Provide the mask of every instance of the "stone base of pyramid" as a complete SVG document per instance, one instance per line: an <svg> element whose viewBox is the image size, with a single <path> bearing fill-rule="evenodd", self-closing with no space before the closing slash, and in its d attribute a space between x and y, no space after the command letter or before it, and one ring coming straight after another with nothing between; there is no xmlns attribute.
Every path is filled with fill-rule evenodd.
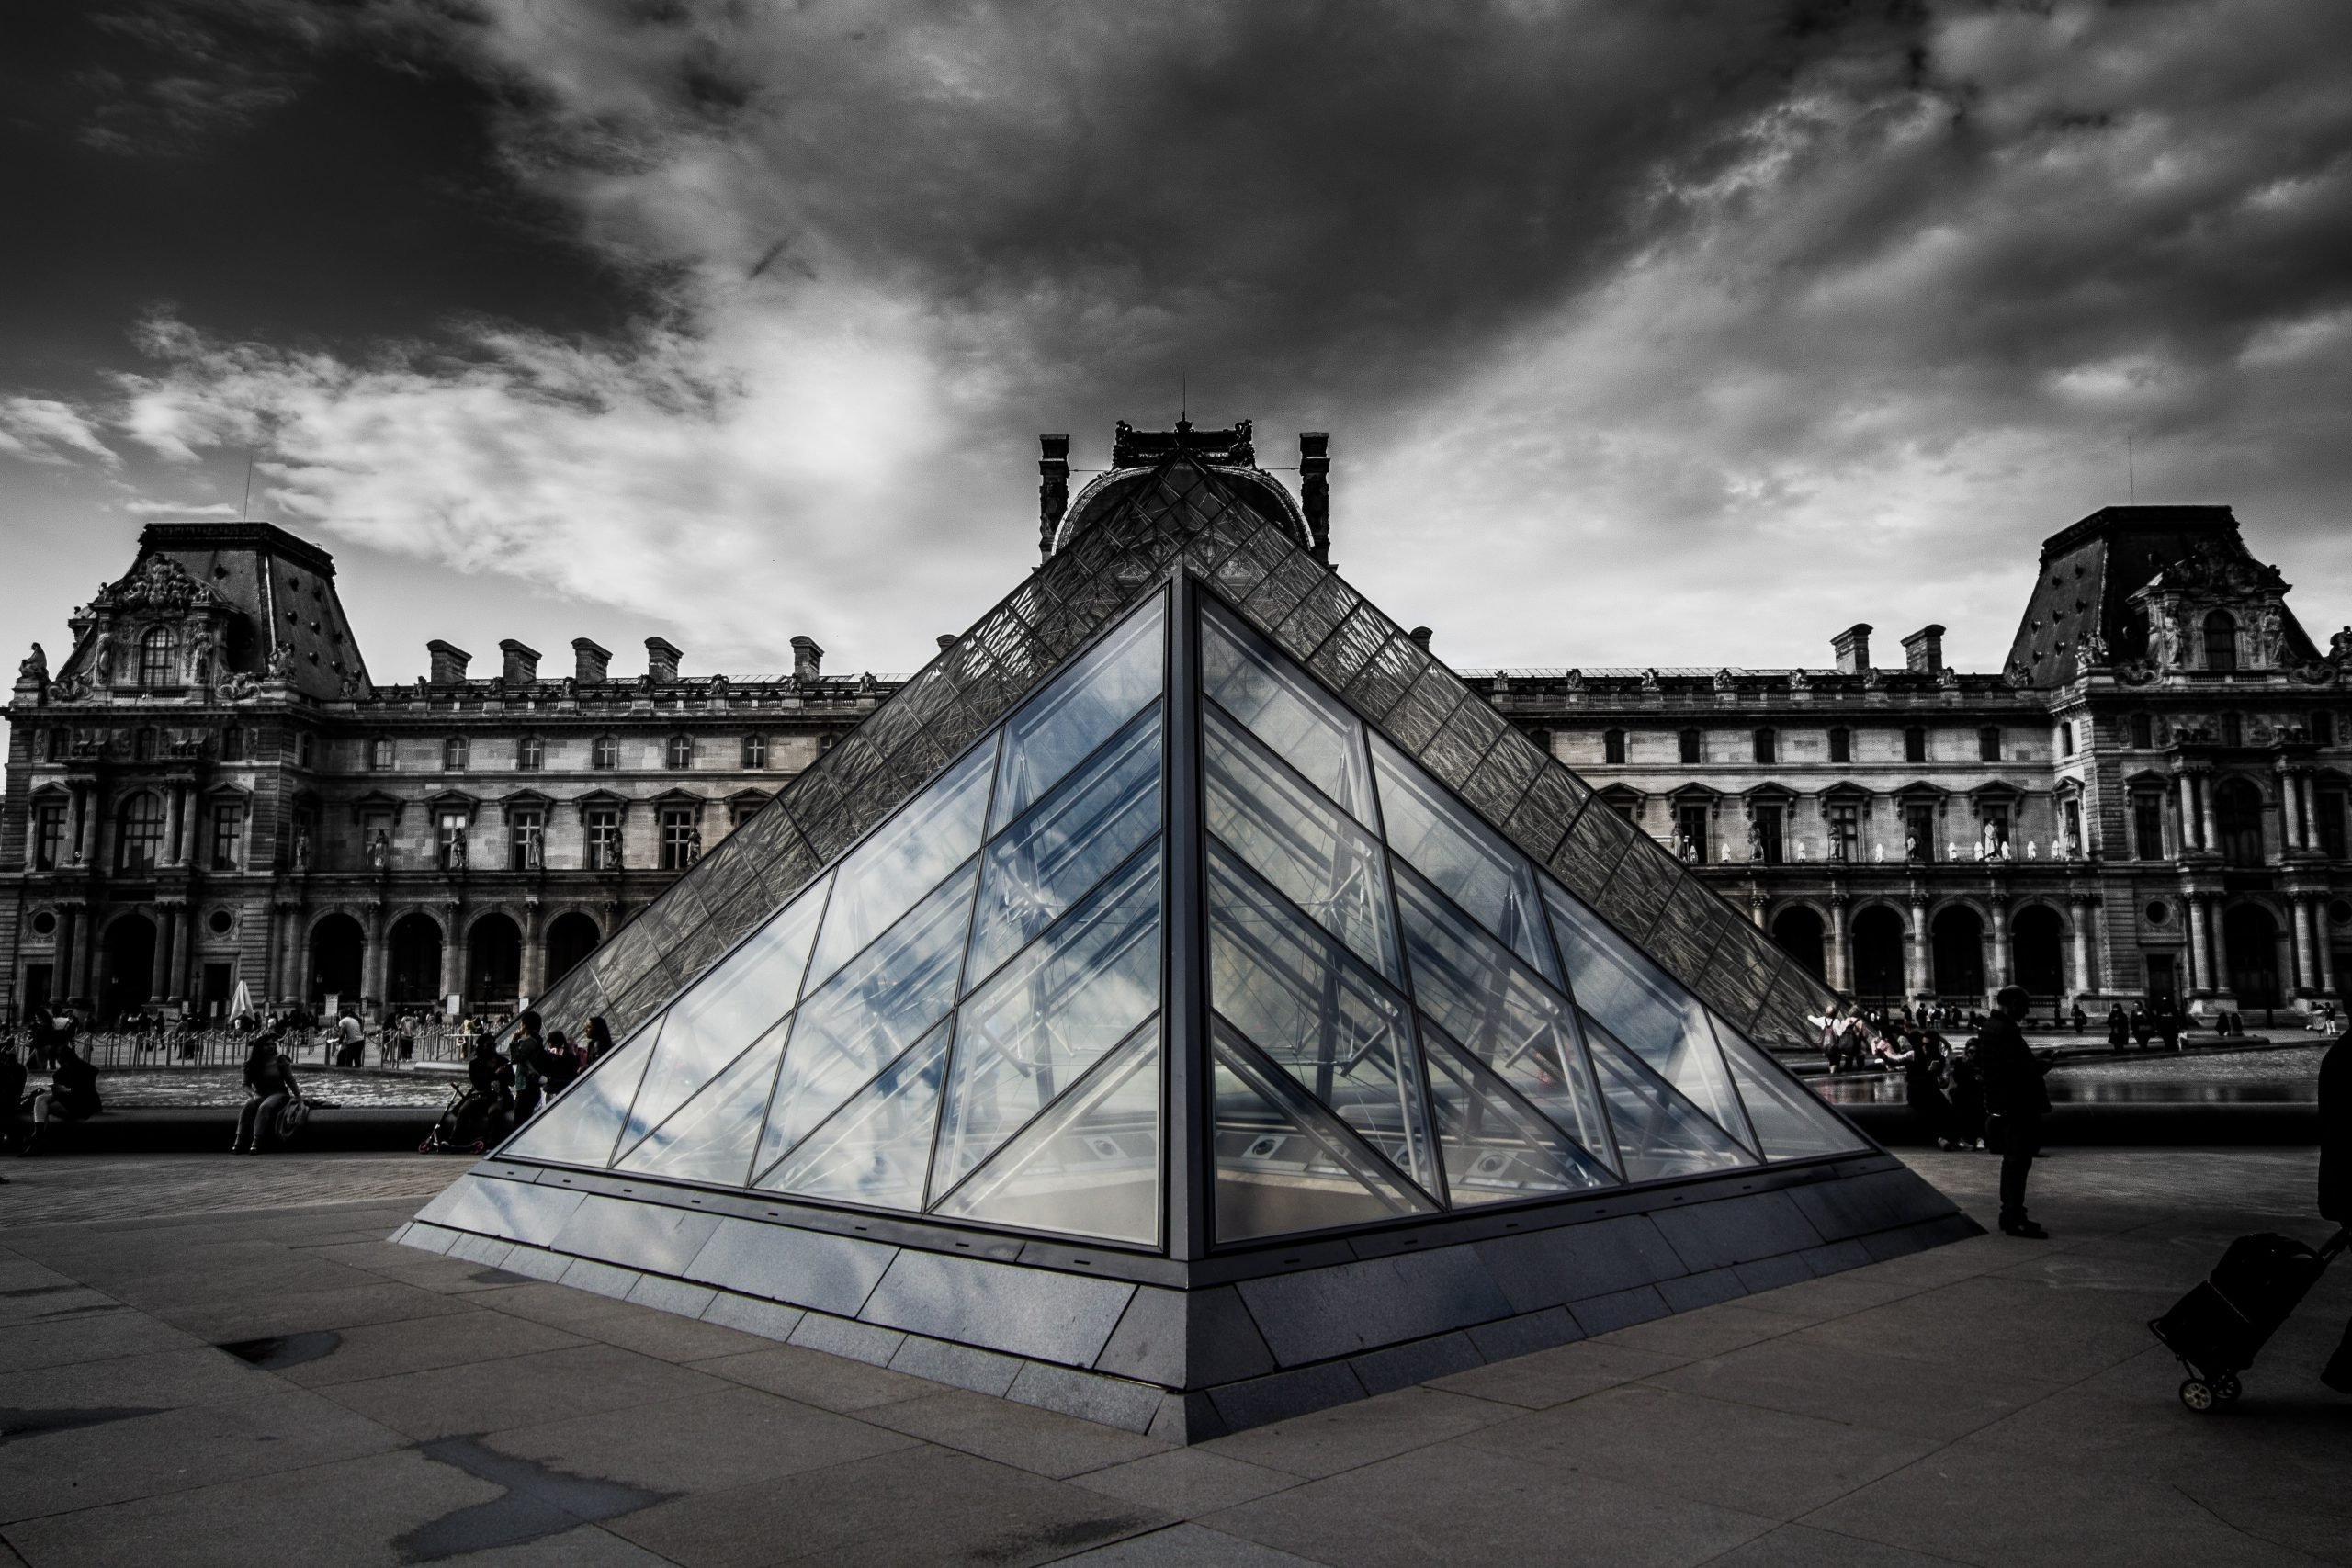
<svg viewBox="0 0 2352 1568"><path fill-rule="evenodd" d="M1472 1215L1340 1239L1309 1238L1188 1264L1108 1249L993 1235L494 1160L478 1165L393 1235L394 1241L1178 1442L1200 1441L1624 1326L1981 1234L1951 1202L1891 1156L1876 1152L1808 1166L1759 1169L1514 1213Z"/></svg>

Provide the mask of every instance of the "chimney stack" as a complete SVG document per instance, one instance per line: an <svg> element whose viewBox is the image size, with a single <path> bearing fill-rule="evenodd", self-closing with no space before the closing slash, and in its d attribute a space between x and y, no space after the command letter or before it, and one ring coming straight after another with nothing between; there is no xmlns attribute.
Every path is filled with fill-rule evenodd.
<svg viewBox="0 0 2352 1568"><path fill-rule="evenodd" d="M1901 639L1906 654L1907 668L1911 672L1932 675L1939 673L1943 668L1941 639L1946 629L1943 626L1931 624Z"/></svg>
<svg viewBox="0 0 2352 1568"><path fill-rule="evenodd" d="M1068 461L1070 435L1046 434L1040 436L1041 446L1039 499L1041 525L1040 539L1041 558L1051 554L1054 536L1068 507L1069 466Z"/></svg>
<svg viewBox="0 0 2352 1568"><path fill-rule="evenodd" d="M459 684L465 682L471 654L442 639L432 639L427 644L429 659L429 683L435 685Z"/></svg>
<svg viewBox="0 0 2352 1568"><path fill-rule="evenodd" d="M610 651L588 638L573 638L571 645L575 653L575 679L582 683L599 683L608 680Z"/></svg>
<svg viewBox="0 0 2352 1568"><path fill-rule="evenodd" d="M824 650L812 638L803 635L797 635L789 639L794 654L794 675L797 680L807 682L819 680Z"/></svg>
<svg viewBox="0 0 2352 1568"><path fill-rule="evenodd" d="M649 676L656 683L673 683L678 678L682 650L664 638L654 637L646 639Z"/></svg>
<svg viewBox="0 0 2352 1568"><path fill-rule="evenodd" d="M1873 628L1870 625L1859 623L1834 636L1832 639L1838 671L1848 675L1865 673L1871 668L1869 638Z"/></svg>
<svg viewBox="0 0 2352 1568"><path fill-rule="evenodd" d="M503 677L508 685L527 685L537 681L538 651L513 638L502 639L499 645L503 657Z"/></svg>
<svg viewBox="0 0 2352 1568"><path fill-rule="evenodd" d="M1318 563L1329 566L1329 433L1300 433L1300 468L1303 511L1310 531L1310 552Z"/></svg>

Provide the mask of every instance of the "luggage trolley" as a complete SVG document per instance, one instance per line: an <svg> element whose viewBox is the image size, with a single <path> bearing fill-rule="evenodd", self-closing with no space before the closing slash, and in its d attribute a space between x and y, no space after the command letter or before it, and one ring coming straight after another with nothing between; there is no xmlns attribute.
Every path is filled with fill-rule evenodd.
<svg viewBox="0 0 2352 1568"><path fill-rule="evenodd" d="M2179 1360L2188 1376L2177 1392L2183 1405L2200 1414L2238 1398L2243 1391L2239 1378L2334 1258L2352 1245L2352 1230L2341 1229L2317 1250L2290 1237L2267 1233L2241 1237L2231 1244L2211 1276L2148 1327Z"/></svg>

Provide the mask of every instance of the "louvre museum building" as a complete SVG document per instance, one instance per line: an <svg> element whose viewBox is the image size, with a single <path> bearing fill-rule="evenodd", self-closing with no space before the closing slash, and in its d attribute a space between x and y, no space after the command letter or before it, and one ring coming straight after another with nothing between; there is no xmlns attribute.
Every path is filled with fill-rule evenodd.
<svg viewBox="0 0 2352 1568"><path fill-rule="evenodd" d="M2003 669L1953 670L1931 625L1877 662L1870 626L1824 629L1830 661L1810 669L1450 671L1426 629L1372 634L1352 603L1315 610L1295 637L1251 604L1284 582L1205 581L1372 722L1374 734L1414 757L1544 865L1570 854L1601 909L1635 937L1739 921L1765 938L1767 964L1871 1004L1928 996L1973 1004L2013 979L2046 1008L2171 996L2197 1010L2294 1009L2334 995L2352 926L2346 863L2348 643L2324 648L2295 620L2280 570L2251 556L2227 507L2108 507L2049 536ZM689 672L684 652L657 637L624 670L585 636L559 669L511 638L489 660L437 640L423 650L424 672L393 679L365 657L344 613L329 553L277 525L251 522L150 525L121 577L63 614L61 641L23 660L13 690L0 852L0 1014L74 998L103 1018L155 1006L218 1017L242 984L256 1003L503 1011L556 987L698 863L755 836L821 868L918 765L866 773L874 744L835 745L894 708L935 710L934 692L1006 650L951 638L912 681L829 673L813 641L796 637L791 672L750 680ZM1261 468L1247 428L1120 433L1113 469L1070 496L1067 437L1045 438L1038 583L1103 539L1098 525L1145 471L1177 452L1249 489L1310 570L1329 558L1327 442L1303 437L1296 493ZM673 981L801 884L798 863L747 882L660 939ZM1005 521L1006 581L1023 572L1025 522ZM1791 999L1769 1044L1795 1043L1804 1002ZM1053 618L1016 593L1010 615L1047 634ZM1352 773L1326 791L1351 807Z"/></svg>

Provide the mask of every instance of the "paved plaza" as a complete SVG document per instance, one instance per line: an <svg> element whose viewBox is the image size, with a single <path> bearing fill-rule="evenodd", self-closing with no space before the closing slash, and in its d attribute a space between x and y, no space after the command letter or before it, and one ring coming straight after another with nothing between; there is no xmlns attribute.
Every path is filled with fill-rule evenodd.
<svg viewBox="0 0 2352 1568"><path fill-rule="evenodd" d="M2179 1372L2143 1328L2242 1232L2278 1228L2314 1240L2308 1150L2064 1150L2036 1172L2037 1212L2057 1233L2048 1245L1988 1236L1627 1329L1189 1450L379 1240L463 1167L413 1157L58 1159L12 1162L0 1209L0 1540L28 1565L475 1562L528 1564L1532 1562L1786 1564L2352 1563L2352 1406L2314 1376L2352 1309L2352 1268L2325 1279L2253 1371L2237 1409L2192 1418L2173 1399ZM1986 1156L1911 1156L1921 1172L1987 1220L1995 1165Z"/></svg>

